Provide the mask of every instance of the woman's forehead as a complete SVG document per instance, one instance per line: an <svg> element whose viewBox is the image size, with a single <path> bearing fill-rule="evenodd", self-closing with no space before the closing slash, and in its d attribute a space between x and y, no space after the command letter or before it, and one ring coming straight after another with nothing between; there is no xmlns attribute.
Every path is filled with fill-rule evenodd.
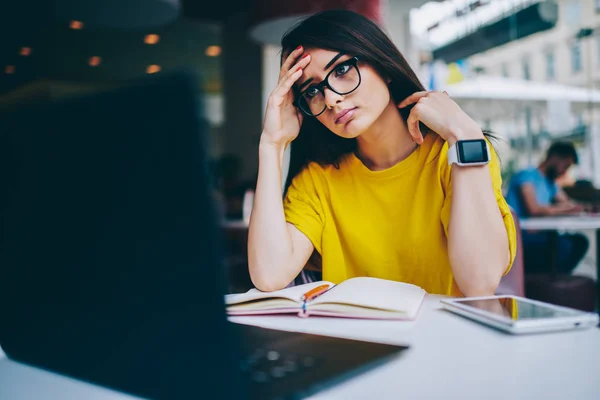
<svg viewBox="0 0 600 400"><path fill-rule="evenodd" d="M304 54L310 54L311 57L310 62L304 69L306 75L318 77L326 74L331 68L347 58L344 54L337 51L326 50L322 49L311 49L309 48L305 50Z"/></svg>
<svg viewBox="0 0 600 400"><path fill-rule="evenodd" d="M330 65L332 60L338 56L339 52L320 49L306 49L304 54L310 54L311 58L310 62L304 69L301 77L298 82L303 82L311 78L316 82L317 82L323 79L332 65Z"/></svg>
<svg viewBox="0 0 600 400"><path fill-rule="evenodd" d="M335 57L341 52L338 51L328 50L317 48L307 48L304 50L304 54L311 54L311 63L315 62L320 64L321 63L325 66Z"/></svg>

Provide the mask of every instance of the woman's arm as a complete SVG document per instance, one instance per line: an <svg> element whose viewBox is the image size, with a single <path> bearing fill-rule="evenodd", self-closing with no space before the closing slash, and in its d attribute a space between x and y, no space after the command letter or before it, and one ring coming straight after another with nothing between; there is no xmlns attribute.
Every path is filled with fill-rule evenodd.
<svg viewBox="0 0 600 400"><path fill-rule="evenodd" d="M259 148L259 171L256 191L249 229L248 244L248 259L249 271L252 281L257 288L263 291L272 291L282 289L296 277L308 260L314 249L311 241L293 225L286 222L283 206L282 195L282 164L284 148L262 143Z"/></svg>
<svg viewBox="0 0 600 400"><path fill-rule="evenodd" d="M509 265L510 257L508 236L495 195L489 165L464 167L454 165L451 170L452 190L451 206L448 230L448 253L455 280L463 294L467 296L490 295L494 293L504 272ZM485 138L482 129L445 93L424 91L415 93L403 100L398 106L402 108L415 103L406 122L410 133L417 143L423 143L423 137L419 127L419 121L423 123L446 140L449 148L458 140Z"/></svg>
<svg viewBox="0 0 600 400"><path fill-rule="evenodd" d="M455 164L451 167L452 193L448 234L448 251L451 267L458 287L465 296L491 295L495 293L501 278L509 264L510 258L508 237L506 229L495 195L489 165L462 167ZM457 135L447 141L449 147L460 137L466 139L485 138L479 130L463 135Z"/></svg>
<svg viewBox="0 0 600 400"><path fill-rule="evenodd" d="M282 198L282 166L284 150L298 135L302 121L302 114L293 104L292 85L302 76L302 68L306 67L310 61L310 56L298 59L303 52L303 47L298 47L286 57L282 65L278 84L270 96L268 101L259 148L259 171L253 209L250 221L248 239L248 261L250 277L257 288L263 291L271 291L281 289L291 282L300 271L309 258L314 248L311 241L302 233L292 225L286 222Z"/></svg>

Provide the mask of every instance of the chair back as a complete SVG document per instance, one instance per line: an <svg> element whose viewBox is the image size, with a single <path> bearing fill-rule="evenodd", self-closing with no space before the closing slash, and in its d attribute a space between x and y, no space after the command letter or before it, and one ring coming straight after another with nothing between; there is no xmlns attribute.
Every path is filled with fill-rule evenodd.
<svg viewBox="0 0 600 400"><path fill-rule="evenodd" d="M508 274L503 277L495 294L514 295L525 297L524 270L523 248L522 243L522 236L519 219L515 212L511 207L511 212L515 223L517 243L516 255L511 269Z"/></svg>

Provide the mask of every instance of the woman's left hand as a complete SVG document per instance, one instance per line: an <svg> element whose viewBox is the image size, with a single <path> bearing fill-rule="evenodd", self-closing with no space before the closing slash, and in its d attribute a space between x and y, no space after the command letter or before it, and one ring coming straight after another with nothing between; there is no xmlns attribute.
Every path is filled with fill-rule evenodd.
<svg viewBox="0 0 600 400"><path fill-rule="evenodd" d="M398 104L399 109L415 104L410 113L407 123L409 132L416 143L421 144L423 141L423 136L419 127L419 121L424 124L448 142L449 146L453 145L457 140L474 139L479 139L483 138L483 132L476 122L469 117L448 95L446 92L428 91L421 91L411 95Z"/></svg>

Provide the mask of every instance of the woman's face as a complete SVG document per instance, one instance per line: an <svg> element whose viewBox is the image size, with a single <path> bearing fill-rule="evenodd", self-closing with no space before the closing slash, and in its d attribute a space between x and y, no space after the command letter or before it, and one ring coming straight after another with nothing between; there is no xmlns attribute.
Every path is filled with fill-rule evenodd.
<svg viewBox="0 0 600 400"><path fill-rule="evenodd" d="M390 103L391 98L387 82L381 77L375 69L368 64L359 60L357 66L360 73L360 84L357 89L345 95L340 95L325 86L324 93L325 111L316 118L326 127L337 135L346 138L356 138L368 129L375 122ZM354 56L333 51L318 49L308 49L304 52L310 54L311 58L310 62L304 69L302 75L296 82L302 93L323 81L329 72L333 71L329 79L330 84L335 85L336 79L347 79L340 75L349 69L342 64ZM313 88L312 93L318 93ZM344 91L336 88L340 92Z"/></svg>

